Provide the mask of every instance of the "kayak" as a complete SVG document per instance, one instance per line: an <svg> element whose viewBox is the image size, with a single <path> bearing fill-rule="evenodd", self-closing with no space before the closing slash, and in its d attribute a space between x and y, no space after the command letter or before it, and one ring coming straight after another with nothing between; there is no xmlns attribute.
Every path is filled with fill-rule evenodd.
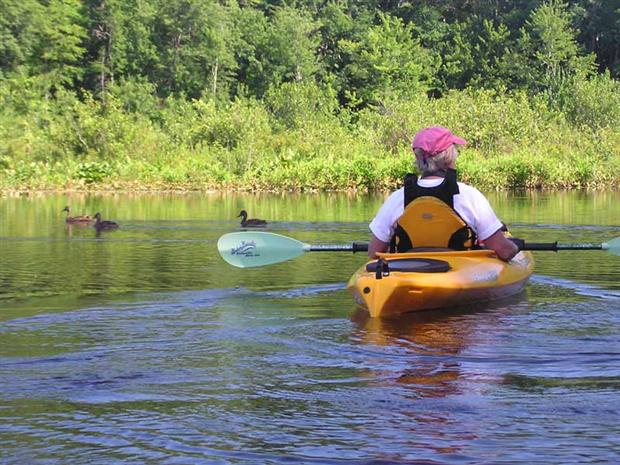
<svg viewBox="0 0 620 465"><path fill-rule="evenodd" d="M350 278L347 287L352 294L357 304L368 311L371 317L386 317L414 311L443 308L483 301L489 301L513 295L522 290L533 272L534 262L531 252L521 251L508 263L497 258L494 251L486 249L460 251L449 250L433 251L416 251L404 253L379 254L379 260L371 260L364 265Z"/></svg>
<svg viewBox="0 0 620 465"><path fill-rule="evenodd" d="M533 271L534 261L530 251L591 250L604 250L620 256L620 236L604 243L531 243L524 241L520 245L521 251L509 263L499 260L492 250L484 249L457 251L447 249L419 250L398 254L379 254L380 260L370 260L352 276L347 286L358 304L369 312L372 317L389 316L417 310L436 309L502 298L518 293L523 289ZM226 233L219 238L217 245L220 255L227 263L240 268L256 267L283 262L300 256L307 252L359 252L368 250L368 244L355 242L348 245L310 245L292 238L268 232L244 232Z"/></svg>

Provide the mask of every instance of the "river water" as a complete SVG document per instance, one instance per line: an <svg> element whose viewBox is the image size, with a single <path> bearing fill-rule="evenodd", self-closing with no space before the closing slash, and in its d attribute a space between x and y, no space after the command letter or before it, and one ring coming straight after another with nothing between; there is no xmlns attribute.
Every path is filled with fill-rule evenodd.
<svg viewBox="0 0 620 465"><path fill-rule="evenodd" d="M5 464L419 464L618 464L620 456L620 258L604 251L535 252L536 271L523 294L495 303L408 315L392 320L371 319L354 304L344 284L366 257L349 253L310 253L291 261L262 268L238 270L220 259L214 246L222 234L240 229L236 216L241 209L269 221L268 230L314 244L337 244L368 239L367 224L384 199L381 195L102 194L0 197L0 463ZM603 242L620 235L620 193L489 194L490 202L515 235L536 242ZM60 209L69 204L76 214L98 212L120 224L119 230L96 234L93 229L66 225Z"/></svg>

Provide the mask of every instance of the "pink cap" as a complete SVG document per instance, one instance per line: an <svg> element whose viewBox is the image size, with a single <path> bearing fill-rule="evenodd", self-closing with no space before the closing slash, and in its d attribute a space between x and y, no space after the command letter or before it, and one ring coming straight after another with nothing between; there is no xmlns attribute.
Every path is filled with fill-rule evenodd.
<svg viewBox="0 0 620 465"><path fill-rule="evenodd" d="M463 139L454 135L449 129L441 126L433 126L420 130L415 136L412 142L412 149L420 148L429 156L433 156L449 148L452 144L465 145L467 142Z"/></svg>

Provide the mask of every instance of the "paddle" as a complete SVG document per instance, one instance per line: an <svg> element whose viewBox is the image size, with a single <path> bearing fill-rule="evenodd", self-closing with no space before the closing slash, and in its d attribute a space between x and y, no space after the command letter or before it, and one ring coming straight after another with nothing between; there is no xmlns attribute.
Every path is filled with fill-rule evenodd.
<svg viewBox="0 0 620 465"><path fill-rule="evenodd" d="M281 262L295 258L306 252L317 251L348 251L352 252L367 251L368 243L354 243L347 245L310 245L288 237L273 233L265 232L235 232L222 235L217 244L219 253L225 261L234 266L242 268L262 266Z"/></svg>
<svg viewBox="0 0 620 465"><path fill-rule="evenodd" d="M304 243L292 238L269 232L247 232L228 233L221 236L217 244L219 253L225 261L234 266L242 268L255 267L278 263L298 257L306 252L323 251L345 251L352 252L367 251L368 243L354 243L346 245L312 245ZM616 255L620 255L620 236L608 242L600 244L584 243L569 244L547 243L519 243L521 250L546 251L573 250L608 250Z"/></svg>

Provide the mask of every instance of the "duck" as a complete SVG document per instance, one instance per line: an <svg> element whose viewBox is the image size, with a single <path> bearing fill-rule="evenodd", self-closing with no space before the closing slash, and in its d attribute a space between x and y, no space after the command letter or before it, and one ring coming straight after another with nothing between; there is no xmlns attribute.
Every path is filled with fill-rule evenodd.
<svg viewBox="0 0 620 465"><path fill-rule="evenodd" d="M241 210L241 211L237 217L242 217L241 224L242 227L258 227L265 226L267 225L267 221L260 219L249 219L247 218L248 214L245 210Z"/></svg>
<svg viewBox="0 0 620 465"><path fill-rule="evenodd" d="M101 215L98 211L98 213L96 213L94 217L96 221L94 225L95 229L98 231L105 230L116 229L120 226L115 222L101 219Z"/></svg>
<svg viewBox="0 0 620 465"><path fill-rule="evenodd" d="M71 210L69 206L65 206L65 208L60 212L68 212L64 222L71 224L84 224L93 222L94 218L89 215L85 215L71 216Z"/></svg>

